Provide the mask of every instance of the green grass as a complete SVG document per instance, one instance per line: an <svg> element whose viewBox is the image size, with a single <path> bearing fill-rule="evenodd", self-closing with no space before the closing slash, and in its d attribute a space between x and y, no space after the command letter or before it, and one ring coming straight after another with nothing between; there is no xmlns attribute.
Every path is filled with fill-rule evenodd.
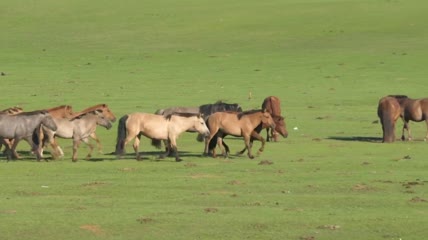
<svg viewBox="0 0 428 240"><path fill-rule="evenodd" d="M29 146L24 142L17 147L24 159L8 163L1 156L0 169L0 233L3 239L401 239L423 239L428 233L426 144L423 140L426 130L424 123L411 123L415 141L380 144L381 128L377 120L376 109L379 98L388 94L406 94L414 98L427 97L425 87L428 59L428 20L425 1L367 0L199 1L88 1L13 1L0 1L0 63L2 99L0 109L18 105L29 111L70 103L76 111L100 103L107 103L118 117L131 112L153 112L157 109L176 105L195 106L220 100L241 104L244 109L259 108L265 96L274 95L280 97L290 136L277 143L268 143L262 155L255 159L233 156L229 159L201 157L203 145L195 140L194 134L184 133L177 142L184 162L176 163L173 158L157 161L155 149L143 138L140 150L147 153L144 161L134 161L131 146L127 146L128 156L120 161L108 153L114 151L117 122L111 130L97 129L105 153L95 153L92 161L85 161L86 147L81 145L78 163L71 163L71 140L59 140L67 155L62 160L37 163L28 152ZM233 152L244 147L241 139L226 138ZM396 133L400 136L402 123L398 122ZM271 161L272 165L260 165L263 160Z"/></svg>

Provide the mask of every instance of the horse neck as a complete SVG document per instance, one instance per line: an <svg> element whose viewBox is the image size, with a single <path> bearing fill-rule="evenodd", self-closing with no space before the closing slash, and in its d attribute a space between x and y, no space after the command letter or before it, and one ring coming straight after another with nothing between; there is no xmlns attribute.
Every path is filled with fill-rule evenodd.
<svg viewBox="0 0 428 240"><path fill-rule="evenodd" d="M193 119L193 117L185 117L174 115L173 115L170 120L170 123L168 124L173 124L175 129L180 132L183 132L188 130L194 128L195 124L195 122Z"/></svg>
<svg viewBox="0 0 428 240"><path fill-rule="evenodd" d="M54 118L66 118L71 116L72 114L67 112L66 108L60 108L56 109L48 110L49 114Z"/></svg>
<svg viewBox="0 0 428 240"><path fill-rule="evenodd" d="M245 115L244 114L241 118L241 120L247 120L252 124L250 125L255 127L254 128L260 124L263 123L262 118L263 117L261 112L254 112L256 113L252 113ZM256 117L253 115L257 115Z"/></svg>

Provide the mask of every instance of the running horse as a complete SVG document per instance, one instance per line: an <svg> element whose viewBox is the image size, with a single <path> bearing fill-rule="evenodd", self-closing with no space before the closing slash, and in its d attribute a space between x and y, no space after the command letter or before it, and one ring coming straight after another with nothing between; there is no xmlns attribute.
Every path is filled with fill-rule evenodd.
<svg viewBox="0 0 428 240"><path fill-rule="evenodd" d="M270 113L265 110L252 110L239 113L229 112L216 112L209 117L207 121L207 125L210 131L210 135L206 140L204 154L208 156L209 150L209 143L216 135L220 131L226 134L238 137L243 137L246 149L248 149L248 156L251 160L253 157L252 152L251 137L255 138L262 142L261 148L259 149L259 153L264 150L265 141L266 140L253 130L262 123L272 128L275 128L275 124ZM222 150L223 155L227 158L227 153L224 149L221 137L217 137L217 143ZM216 157L214 149L212 149L212 156Z"/></svg>
<svg viewBox="0 0 428 240"><path fill-rule="evenodd" d="M413 99L403 95L390 95L390 97L394 97L398 102L400 106L401 110L401 114L400 116L404 123L401 138L404 142L405 138L405 130L407 130L408 136L408 140L412 140L412 137L410 129L409 121L421 122L425 121L427 128L427 132L424 139L426 142L428 138L428 98Z"/></svg>
<svg viewBox="0 0 428 240"><path fill-rule="evenodd" d="M116 149L116 153L119 157L124 154L126 144L134 139L133 147L136 155L136 159L140 160L139 146L141 137L143 135L148 138L152 139L152 144L160 148L161 140L167 140L166 152L159 157L163 158L169 155L170 151L175 151L175 159L178 163L180 160L177 148L177 139L182 132L189 131L195 131L208 136L209 131L204 120L200 114L184 113L176 113L165 116L156 114L135 112L124 116L119 120L118 129Z"/></svg>
<svg viewBox="0 0 428 240"><path fill-rule="evenodd" d="M72 161L75 162L77 161L77 151L79 146L82 141L89 146L89 151L85 159L90 159L93 149L93 145L89 143L89 138L95 131L98 125L107 128L105 129L110 129L112 125L109 119L108 119L102 114L102 110L96 110L88 112L79 115L79 116L72 119L53 119L58 127L56 131L45 131L48 129L44 129L44 142L54 140L54 136L65 139L73 139L73 148Z"/></svg>
<svg viewBox="0 0 428 240"><path fill-rule="evenodd" d="M57 127L51 115L47 111L43 110L37 110L39 111L25 112L19 113L14 115L0 114L0 137L8 139L13 139L13 144L10 146L6 145L7 149L7 158L9 161L12 157L12 154L16 155L16 148L20 140L25 139L30 145L32 150L37 148L36 144L33 140L34 133L41 124L54 131L58 128ZM38 151L36 151L37 160L40 160L42 157Z"/></svg>
<svg viewBox="0 0 428 240"><path fill-rule="evenodd" d="M230 150L227 144L225 143L224 138L227 134L220 130L219 130L214 138L211 139L209 143L208 152L212 152L213 150L217 145L218 138L222 138L222 143L225 149L226 155L230 154ZM278 133L284 137L286 137L288 134L284 117L280 116L281 117L272 117L273 120L275 124L275 126L274 130ZM261 123L263 124L259 124L253 131L256 132L251 134L253 135L261 134L259 133L264 129L268 127L268 125ZM237 155L241 155L248 149L245 146L242 150L237 153ZM252 136L250 140L250 144L252 145L254 140L258 140L258 139ZM235 114L239 114L237 111Z"/></svg>
<svg viewBox="0 0 428 240"><path fill-rule="evenodd" d="M264 109L268 111L277 122L281 121L282 115L281 117L281 112L280 101L278 97L274 96L269 96L264 99L262 103L262 109ZM269 126L265 126L262 128L266 128L267 134L266 141L270 142L270 139L274 139L272 140L276 142L278 141L278 132L276 132L274 128L270 128ZM280 133L285 139L288 135L288 133L285 129L285 132Z"/></svg>
<svg viewBox="0 0 428 240"><path fill-rule="evenodd" d="M69 107L64 109L65 112L61 112L59 107L48 109L48 111L52 111L52 115L53 114L57 113L55 120L60 119L73 120L79 118L83 115L87 113L97 111L97 115L101 115L108 120L112 122L116 121L116 117L110 109L107 104L98 104L93 106L92 106L78 112L72 112L71 106L65 105ZM55 138L55 133L48 129L44 129L41 135L44 140L43 145L49 143L54 152L53 153L54 158L60 156L64 156L64 152L58 144ZM95 131L90 133L90 137L96 141L99 152L102 152L102 147L100 141L96 135ZM43 133L47 133L49 139L43 138ZM40 151L42 152L42 148Z"/></svg>
<svg viewBox="0 0 428 240"><path fill-rule="evenodd" d="M377 113L380 120L382 126L383 138L382 142L395 142L395 125L397 120L400 116L402 112L400 104L398 100L407 96L397 95L390 95L381 98L378 103Z"/></svg>

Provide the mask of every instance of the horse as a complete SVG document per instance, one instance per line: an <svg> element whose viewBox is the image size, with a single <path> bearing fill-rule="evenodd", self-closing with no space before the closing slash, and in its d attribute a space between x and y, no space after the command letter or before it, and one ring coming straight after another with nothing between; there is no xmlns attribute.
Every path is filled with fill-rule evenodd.
<svg viewBox="0 0 428 240"><path fill-rule="evenodd" d="M2 110L0 110L0 114L4 114L13 115L23 112L23 108L15 106L14 107L10 107ZM9 146L9 149L12 145L14 140L10 139L1 138L0 143L0 150L4 144ZM15 158L19 158L19 155L16 155Z"/></svg>
<svg viewBox="0 0 428 240"><path fill-rule="evenodd" d="M383 136L383 142L395 142L395 125L398 118L400 118L401 112L401 107L397 98L399 98L397 94L397 97L391 95L383 97L379 100L377 111L378 116L380 120L382 126Z"/></svg>
<svg viewBox="0 0 428 240"><path fill-rule="evenodd" d="M205 104L201 105L198 107L173 107L165 109L159 109L154 113L157 114L167 116L176 113L183 113L202 114L204 120L207 120L209 116L210 115L216 112L231 111L237 111L242 112L242 109L240 105L236 103L231 104L222 102L223 101L218 101L213 104Z"/></svg>
<svg viewBox="0 0 428 240"><path fill-rule="evenodd" d="M102 115L102 110L96 110L94 111L87 112L71 119L59 118L54 120L58 127L56 131L50 131L44 127L43 130L45 136L43 142L51 141L55 137L66 139L73 139L73 148L72 161L75 162L77 161L77 151L81 141L85 142L89 147L89 151L85 159L90 159L93 151L94 146L89 143L89 137L95 132L97 125L104 127L108 130L112 127L111 121Z"/></svg>
<svg viewBox="0 0 428 240"><path fill-rule="evenodd" d="M401 114L400 116L403 121L404 125L403 126L401 139L404 141L405 139L405 130L407 130L408 136L408 141L412 140L411 132L410 130L409 121L421 122L425 121L427 128L427 132L424 139L426 141L428 138L428 98L413 99L408 97L404 95L389 95L395 98L398 102L400 106L401 110Z"/></svg>
<svg viewBox="0 0 428 240"><path fill-rule="evenodd" d="M140 160L139 146L141 135L143 135L148 138L152 139L152 145L160 147L161 140L167 140L167 146L165 154L164 154L159 157L163 158L168 155L171 150L175 151L175 160L178 162L183 160L179 158L176 141L180 134L189 130L196 131L207 136L210 133L206 125L204 120L200 114L184 113L176 113L165 116L155 114L136 112L124 116L119 120L118 129L116 149L116 153L119 157L123 154L127 143L134 139L133 147L135 151L137 160Z"/></svg>
<svg viewBox="0 0 428 240"><path fill-rule="evenodd" d="M97 111L98 114L101 115L108 120L112 122L116 121L116 117L113 113L109 108L107 104L99 104L92 106L78 112L73 112L72 107L67 105L63 105L65 112L60 111L61 107L52 108L47 110L56 116L55 118L62 119L67 119L71 120L76 119L85 114L90 112ZM51 139L44 140L44 144L49 142L51 146L54 151L52 156L55 158L65 156L63 151L56 141L54 137L56 133L49 133L48 136ZM95 131L91 133L90 137L96 141L99 152L102 152L102 147L100 141L96 135ZM43 130L40 135L39 134L40 138L43 138ZM44 132L45 131L49 132L49 130L45 128ZM41 148L40 151L43 152L43 148Z"/></svg>
<svg viewBox="0 0 428 240"><path fill-rule="evenodd" d="M269 96L264 99L262 103L262 109L266 109L272 116L274 119L275 117L279 118L281 117L281 113L280 102L279 98L275 96ZM276 143L278 140L278 133L272 128L265 126L267 134L266 141L270 142L271 137ZM285 132L280 134L285 138L288 136L288 132ZM270 135L269 133L270 130Z"/></svg>
<svg viewBox="0 0 428 240"><path fill-rule="evenodd" d="M75 113L74 112L74 117L78 117L80 115L89 112L97 110L102 112L99 112L112 123L116 121L116 117L107 104L101 103L103 104L98 104L87 108L79 112ZM102 151L102 146L100 141L95 132L93 132L90 137L94 140L96 141L97 147L99 152L101 153Z"/></svg>
<svg viewBox="0 0 428 240"><path fill-rule="evenodd" d="M155 112L155 114L158 114L166 116L171 114L178 113L184 113L201 114L205 121L207 121L208 117L212 114L216 112L222 112L229 111L238 112L242 112L242 109L240 105L236 103L225 103L222 101L218 101L212 104L205 104L201 105L198 107L173 107L165 109L160 109ZM197 141L203 141L204 137L202 134L198 134L197 137ZM167 151L169 151L168 148Z"/></svg>
<svg viewBox="0 0 428 240"><path fill-rule="evenodd" d="M237 114L233 112L217 112L213 114L209 117L207 121L207 125L211 133L206 142L205 147L204 154L208 156L208 147L209 143L214 137L220 129L224 134L232 135L238 137L243 137L245 145L248 150L248 158L253 159L254 157L251 151L251 146L250 142L251 136L261 141L263 146L259 149L259 153L264 150L265 140L256 132L254 130L259 124L264 124L270 127L275 128L275 124L270 113L265 110L250 110L243 112ZM225 153L222 143L222 138L217 138L217 142L222 150L224 156L227 157L227 153ZM213 149L213 157L216 157L215 151Z"/></svg>
<svg viewBox="0 0 428 240"><path fill-rule="evenodd" d="M227 134L220 130L219 130L214 138L212 138L208 145L209 145L209 149L208 152L211 152L215 148L217 144L218 138L222 138L222 143L225 149L226 155L228 155L230 151L230 150L228 146L224 141L224 137L228 135ZM280 116L276 116L272 117L275 124L275 126L274 130L282 136L286 138L287 134L286 125L284 117ZM258 134L264 129L268 127L267 125L262 123L257 126L253 131L256 131L253 135ZM245 146L242 150L237 153L237 155L242 155L247 149ZM250 143L252 146L253 141L258 139L251 136Z"/></svg>
<svg viewBox="0 0 428 240"><path fill-rule="evenodd" d="M58 128L57 127L51 115L47 111L43 110L38 110L36 111L28 112L24 112L13 115L1 114L0 117L0 137L8 139L13 139L13 144L10 146L6 145L8 154L7 153L7 158L9 161L12 157L12 154L16 154L16 148L20 140L25 139L30 145L32 150L37 148L36 143L32 140L33 135L37 129L41 124L54 131ZM37 160L40 160L42 157L38 151L36 153Z"/></svg>

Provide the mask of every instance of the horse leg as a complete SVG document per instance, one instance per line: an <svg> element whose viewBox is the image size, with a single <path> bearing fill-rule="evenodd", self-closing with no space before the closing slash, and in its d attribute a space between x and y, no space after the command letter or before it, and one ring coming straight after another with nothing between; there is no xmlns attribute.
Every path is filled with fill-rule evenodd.
<svg viewBox="0 0 428 240"><path fill-rule="evenodd" d="M80 144L80 139L73 139L73 149L72 160L73 162L77 162L77 150Z"/></svg>
<svg viewBox="0 0 428 240"><path fill-rule="evenodd" d="M141 160L140 154L139 151L139 146L140 142L141 134L138 134L135 138L133 145L133 148L135 152L136 156L136 160ZM125 141L125 145L128 141L128 137L130 136L128 136Z"/></svg>
<svg viewBox="0 0 428 240"><path fill-rule="evenodd" d="M221 149L223 157L226 158L228 157L223 144L223 140L222 138L218 136L217 139L217 144L220 149ZM215 155L215 149L213 149L213 157L217 157Z"/></svg>
<svg viewBox="0 0 428 240"><path fill-rule="evenodd" d="M247 154L250 159L252 159L255 157L252 155L251 146L250 135L246 134L243 135L245 145L248 151Z"/></svg>
<svg viewBox="0 0 428 240"><path fill-rule="evenodd" d="M251 135L250 144L251 148L252 146L253 140L255 139L261 141L261 143L262 143L260 148L258 152L258 154L259 154L264 151L265 142L266 142L264 138L259 134L255 131L252 131Z"/></svg>
<svg viewBox="0 0 428 240"><path fill-rule="evenodd" d="M424 141L427 141L428 139L428 119L426 120L425 121L427 127L427 131L426 135L424 139Z"/></svg>
<svg viewBox="0 0 428 240"><path fill-rule="evenodd" d="M163 140L165 147L165 152L158 157L161 159L163 159L167 157L167 156L171 156L172 154L170 142L169 140Z"/></svg>
<svg viewBox="0 0 428 240"><path fill-rule="evenodd" d="M100 153L104 152L102 150L102 146L99 139L94 131L91 135L90 133L90 137L94 140L96 141L98 152Z"/></svg>
<svg viewBox="0 0 428 240"><path fill-rule="evenodd" d="M219 129L217 127L215 130L214 128L212 132L210 128L210 133L209 137L205 138L205 143L204 156L208 156L209 154L209 143L214 136L216 136L217 133Z"/></svg>
<svg viewBox="0 0 428 240"><path fill-rule="evenodd" d="M267 135L266 140L268 142L270 142L270 137L269 132L270 128L268 127L267 126L266 131L267 134L266 137Z"/></svg>
<svg viewBox="0 0 428 240"><path fill-rule="evenodd" d="M92 153L94 148L94 145L90 143L88 138L85 138L81 140L89 147L89 151L86 157L87 161L88 160L92 157Z"/></svg>
<svg viewBox="0 0 428 240"><path fill-rule="evenodd" d="M170 138L169 140L170 144L170 148L174 151L175 151L175 156L176 162L179 162L183 160L179 158L179 155L177 147L176 139L174 138Z"/></svg>

